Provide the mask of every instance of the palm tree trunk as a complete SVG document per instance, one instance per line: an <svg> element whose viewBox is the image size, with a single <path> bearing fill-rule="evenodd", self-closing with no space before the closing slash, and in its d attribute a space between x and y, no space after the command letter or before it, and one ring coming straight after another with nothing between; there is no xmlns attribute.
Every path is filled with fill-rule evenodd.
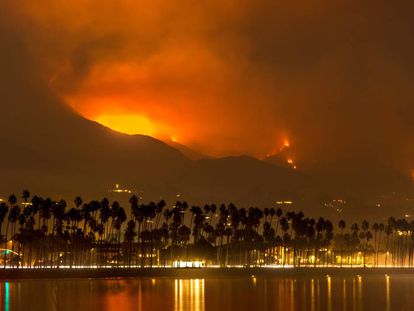
<svg viewBox="0 0 414 311"><path fill-rule="evenodd" d="M7 256L7 246L8 232L9 224L9 220L7 220L6 231L5 237L4 256L4 268L6 268L6 263L7 259L6 254Z"/></svg>
<svg viewBox="0 0 414 311"><path fill-rule="evenodd" d="M341 235L340 250L340 266L342 269L343 255L343 228L341 231Z"/></svg>

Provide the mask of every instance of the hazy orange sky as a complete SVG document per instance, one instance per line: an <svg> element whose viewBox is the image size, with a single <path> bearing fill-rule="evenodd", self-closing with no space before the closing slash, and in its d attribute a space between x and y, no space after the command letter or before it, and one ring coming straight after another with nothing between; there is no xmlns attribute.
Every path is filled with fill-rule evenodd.
<svg viewBox="0 0 414 311"><path fill-rule="evenodd" d="M5 1L13 25L25 40L37 64L39 77L71 107L86 117L129 133L142 133L165 139L173 139L210 155L252 154L260 157L282 146L286 137L290 140L298 158L317 160L324 158L367 158L380 154L387 163L410 165L414 149L412 139L414 131L412 123L414 92L412 86L414 69L412 34L411 1L365 1L361 2L320 0L316 1L235 1L231 0L209 1L149 1L125 0L109 1L75 0Z"/></svg>

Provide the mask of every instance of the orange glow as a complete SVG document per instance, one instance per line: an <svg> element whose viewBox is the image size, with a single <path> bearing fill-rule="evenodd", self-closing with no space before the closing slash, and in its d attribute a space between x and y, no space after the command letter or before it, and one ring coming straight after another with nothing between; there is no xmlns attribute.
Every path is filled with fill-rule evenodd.
<svg viewBox="0 0 414 311"><path fill-rule="evenodd" d="M18 12L35 32L32 39L40 44L29 44L40 60L46 60L40 67L50 88L72 108L81 115L116 130L130 134L144 134L168 141L175 140L208 155L221 156L247 154L259 157L275 147L273 143L286 128L276 109L264 109L275 102L274 93L275 81L268 78L268 71L256 68L249 55L251 51L250 42L243 36L229 32L224 32L220 24L239 23L250 10L250 5L231 0L198 2L195 6L191 1L180 4L158 0L151 1L135 0L107 1L102 2L75 0L69 2L48 0L37 3L27 0L10 1ZM42 48L47 46L58 46L59 54ZM252 122L252 116L262 116L260 124Z"/></svg>
<svg viewBox="0 0 414 311"><path fill-rule="evenodd" d="M282 140L282 145L281 147L277 147L272 150L272 151L265 154L264 158L266 158L278 155L280 153L291 147L291 145L290 141L286 138Z"/></svg>
<svg viewBox="0 0 414 311"><path fill-rule="evenodd" d="M168 141L177 141L203 154L221 156L246 154L259 157L276 155L275 163L287 166L287 157L292 157L305 168L311 160L321 164L359 159L361 164L372 156L373 150L409 174L412 166L399 167L404 161L394 158L402 147L401 154L410 154L407 165L412 165L414 150L412 145L410 119L412 105L397 105L390 102L404 102L413 97L412 83L407 78L407 67L394 60L399 46L403 47L411 35L405 22L392 23L394 31L390 32L389 24L398 14L388 2L373 14L371 6L361 4L357 7L350 1L254 1L218 0L209 1L115 0L102 1L84 0L18 0L1 1L4 14L0 28L12 34L4 38L15 39L21 46L18 53L10 52L10 64L22 66L17 70L36 80L32 87L39 87L39 96L50 89L49 99L63 101L81 115L122 132L146 134ZM363 86L353 82L356 57L370 70L361 70ZM354 49L349 49L347 38L354 29L358 29ZM396 40L401 42L384 45L386 38L394 32L400 34ZM350 104L345 104L338 90L343 90ZM118 115L132 115L125 123ZM335 169L346 169L345 165L336 165ZM352 115L353 126L349 126L349 115ZM381 144L373 137L383 137ZM359 173L359 167L349 165ZM23 62L18 57L28 60Z"/></svg>
<svg viewBox="0 0 414 311"><path fill-rule="evenodd" d="M293 159L292 158L288 158L287 161L287 162L293 169L297 169L297 167Z"/></svg>
<svg viewBox="0 0 414 311"><path fill-rule="evenodd" d="M179 142L179 138L176 136L171 136L171 138L170 138L172 142L178 143Z"/></svg>
<svg viewBox="0 0 414 311"><path fill-rule="evenodd" d="M117 131L132 135L135 134L149 135L152 136L156 134L154 124L147 118L143 116L137 115L100 115L95 120L103 125L111 128Z"/></svg>

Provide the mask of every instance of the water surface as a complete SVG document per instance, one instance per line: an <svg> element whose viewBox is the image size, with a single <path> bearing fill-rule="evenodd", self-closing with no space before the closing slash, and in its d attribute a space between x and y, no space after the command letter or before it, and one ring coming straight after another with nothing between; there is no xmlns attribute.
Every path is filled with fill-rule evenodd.
<svg viewBox="0 0 414 311"><path fill-rule="evenodd" d="M29 280L2 282L0 290L0 306L2 310L10 311L15 310L89 310L163 310L188 310L192 311L217 310L310 310L414 310L414 276L405 275L371 276L330 277L326 276L293 278L289 277L257 277L190 279L152 278L134 279L78 279L56 280Z"/></svg>

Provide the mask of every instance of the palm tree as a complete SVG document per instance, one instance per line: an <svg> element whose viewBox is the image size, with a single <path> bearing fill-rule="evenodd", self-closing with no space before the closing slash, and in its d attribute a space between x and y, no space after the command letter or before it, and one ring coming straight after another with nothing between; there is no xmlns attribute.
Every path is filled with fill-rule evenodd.
<svg viewBox="0 0 414 311"><path fill-rule="evenodd" d="M120 206L119 202L116 201L111 204L111 214L112 222L111 220L110 239L110 243L112 239L112 233L115 228L115 239L117 247L117 264L119 267L120 261L120 233L122 224L126 221L126 214L124 209Z"/></svg>
<svg viewBox="0 0 414 311"><path fill-rule="evenodd" d="M48 198L44 200L39 212L40 212L40 217L43 219L42 232L41 249L40 247L41 252L40 252L42 257L44 258L43 264L47 264L47 260L46 256L45 247L44 241L47 236L48 229L47 224L51 216L52 208L54 204L54 202L49 198Z"/></svg>
<svg viewBox="0 0 414 311"><path fill-rule="evenodd" d="M166 202L163 200L161 200L157 203L155 213L156 211L156 218L155 229L157 229L159 228L159 224L163 211L166 206Z"/></svg>
<svg viewBox="0 0 414 311"><path fill-rule="evenodd" d="M185 250L187 250L187 246L190 239L191 232L190 228L185 225L181 225L179 229L178 230L178 241L181 246L184 247ZM188 259L186 258L185 258L186 260Z"/></svg>
<svg viewBox="0 0 414 311"><path fill-rule="evenodd" d="M135 221L131 220L127 223L127 227L124 235L125 241L126 242L128 243L128 259L127 257L128 266L131 267L132 251L133 250L132 247L134 239L136 235L135 229L136 225Z"/></svg>
<svg viewBox="0 0 414 311"><path fill-rule="evenodd" d="M281 209L268 208L263 210L253 207L240 209L233 205L205 205L203 209L196 205L189 208L187 202L178 202L171 208L165 209L166 203L162 200L157 203L140 204L136 196L130 197L131 211L128 216L118 202L111 203L105 198L101 201L84 202L79 196L74 201L74 207L66 211L66 202L33 196L29 205L30 194L27 190L22 193L22 211L18 204L17 199L13 194L9 198L8 203L0 202L0 235L7 250L7 242L11 240L13 250L17 244L22 264L31 267L33 262L38 266L59 267L62 262L71 266L79 264L86 265L105 265L111 260L119 266L124 265L130 267L136 255L136 265L140 254L142 267L147 266L149 259L152 268L154 258L165 266L169 255L172 264L179 259L187 259L190 254L194 258L200 256L226 267L232 264L256 265L278 263L299 265L303 264L328 265L336 261L331 257L333 226L330 221L321 217L317 220L305 217L302 212L287 212L285 218ZM409 223L403 218L398 220L390 216L387 226L375 222L370 229L368 221L363 221L360 228L357 223L352 225L349 233L345 233L346 223L342 219L338 224L339 232L336 236L340 250L342 268L344 253L354 265L354 255L356 250L363 252L363 264L365 268L369 264L368 257L375 266L379 265L378 256L385 246L385 263L387 267L390 251L395 264L412 266L414 259L414 221ZM4 266L9 262L12 267L16 266L16 256L8 258L5 251ZM7 217L5 236L1 235ZM386 236L386 241L381 240L383 231ZM135 240L136 235L140 247L136 247ZM36 251L32 262L32 249ZM274 228L273 221L278 219ZM312 252L315 258L312 263ZM108 249L112 251L108 257ZM19 260L16 268L20 268ZM370 245L371 238L375 241ZM51 231L47 228L51 224ZM65 255L59 256L62 251Z"/></svg>
<svg viewBox="0 0 414 311"><path fill-rule="evenodd" d="M6 203L2 202L0 204L0 234L1 236L1 232L2 226L9 210L9 208ZM6 232L4 240L5 240L4 253L4 269L6 266L6 258L7 252L6 254L7 244L7 234L8 229L7 228ZM7 223L7 226L8 228L8 224ZM8 221L6 222L8 223Z"/></svg>
<svg viewBox="0 0 414 311"><path fill-rule="evenodd" d="M24 201L25 205L26 205L30 197L30 192L28 190L24 190L22 194L22 197Z"/></svg>
<svg viewBox="0 0 414 311"><path fill-rule="evenodd" d="M270 210L269 208L265 208L263 212L264 214L265 219L264 217L264 222L265 224L268 220L268 218L270 214Z"/></svg>
<svg viewBox="0 0 414 311"><path fill-rule="evenodd" d="M316 223L314 219L307 219L305 222L305 236L307 241L306 257L306 261L309 267L310 262L309 260L310 256L309 256L312 243L316 242L315 241L315 237L316 233L315 226Z"/></svg>
<svg viewBox="0 0 414 311"><path fill-rule="evenodd" d="M281 229L283 233L282 242L283 240L283 246L282 244L283 250L283 266L285 265L287 257L286 255L288 243L290 240L290 235L288 234L289 228L289 223L286 217L281 217L279 222L280 224Z"/></svg>
<svg viewBox="0 0 414 311"><path fill-rule="evenodd" d="M0 236L2 239L1 231L2 233L2 226L4 222L4 221L9 209L6 203L2 202L0 202Z"/></svg>
<svg viewBox="0 0 414 311"><path fill-rule="evenodd" d="M225 267L228 267L229 263L229 253L230 239L233 234L233 231L231 227L226 227L225 232L224 230L224 234L226 237L226 250L225 263Z"/></svg>
<svg viewBox="0 0 414 311"><path fill-rule="evenodd" d="M129 241L128 240L130 249L129 250L129 259L130 261L133 253L133 248L135 237L140 233L136 234L132 234L135 232L136 224L136 218L133 216L138 213L139 205L139 200L137 196L136 195L132 195L129 200L131 210L130 212L131 216L131 220L134 224L132 226L132 223L128 223L127 229L128 231L128 238L133 240Z"/></svg>
<svg viewBox="0 0 414 311"><path fill-rule="evenodd" d="M359 241L358 237L359 227L357 223L355 223L351 226L352 236L352 240L351 257L351 268L353 264L353 260L354 250L355 245L359 245Z"/></svg>
<svg viewBox="0 0 414 311"><path fill-rule="evenodd" d="M283 214L283 212L280 208L276 210L277 222L275 232L276 235L278 235L278 228L280 223L280 219Z"/></svg>
<svg viewBox="0 0 414 311"><path fill-rule="evenodd" d="M390 217L388 220L388 224L389 230L393 236L394 237L396 233L397 232L396 223L397 223L395 218L394 217ZM393 238L391 241L391 247L392 263L394 267L395 261L395 238ZM388 247L387 248L388 250Z"/></svg>
<svg viewBox="0 0 414 311"><path fill-rule="evenodd" d="M20 210L19 206L15 205L11 207L8 220L11 224L11 231L12 251L12 258L14 258L15 250L15 235L16 223L19 219L20 214ZM12 260L11 265L12 266L14 266L14 260ZM16 203L17 202L13 203L16 204Z"/></svg>
<svg viewBox="0 0 414 311"><path fill-rule="evenodd" d="M8 199L8 201L10 205L11 206L15 206L17 202L17 197L13 194L11 194Z"/></svg>
<svg viewBox="0 0 414 311"><path fill-rule="evenodd" d="M6 268L6 263L7 257L6 259L7 251L8 233L9 226L10 220L10 214L8 218L7 217L7 222L5 238L5 245L4 250L5 248L4 261L4 268ZM10 208L11 209L14 207L17 202L17 200L16 196L12 194L12 195L9 196L8 200Z"/></svg>
<svg viewBox="0 0 414 311"><path fill-rule="evenodd" d="M379 235L378 248L381 247L382 237L382 235L385 229L385 227L383 223L380 223L379 226L379 230L380 234ZM378 257L379 249L377 249L377 255L376 260L378 266Z"/></svg>
<svg viewBox="0 0 414 311"><path fill-rule="evenodd" d="M329 257L328 259L329 251L329 246L333 237L333 225L330 220L326 220L325 223L325 237L324 242L327 250L325 254L325 261L326 267L329 263Z"/></svg>
<svg viewBox="0 0 414 311"><path fill-rule="evenodd" d="M120 263L120 253L121 233L121 229L122 225L126 220L127 219L125 211L122 207L120 207L115 210L115 219L114 228L116 229L117 233L117 251L118 267Z"/></svg>
<svg viewBox="0 0 414 311"><path fill-rule="evenodd" d="M78 198L77 196L74 200L75 205L79 210L80 206L84 203L83 202L82 198L78 196Z"/></svg>
<svg viewBox="0 0 414 311"><path fill-rule="evenodd" d="M379 230L379 225L378 223L374 223L372 226L372 230L374 231L374 248L375 258L374 265L376 266L378 265L377 260L378 249L377 240L377 233Z"/></svg>
<svg viewBox="0 0 414 311"><path fill-rule="evenodd" d="M109 228L108 230L109 223L109 219L110 219L112 215L112 211L110 207L110 204L107 198L104 198L100 203L99 212L100 228L101 226L100 230L102 233L100 235L100 243L99 241L100 246L101 256L99 259L98 265L102 265L102 261L105 260L104 262L104 266L106 266L106 263L108 251L108 243ZM104 254L102 247L104 238L105 240L105 247Z"/></svg>
<svg viewBox="0 0 414 311"><path fill-rule="evenodd" d="M270 250L271 246L273 243L275 239L275 230L274 230L269 222L265 221L263 224L263 232L264 248L265 260L265 264L268 264L270 255L269 256L268 250Z"/></svg>
<svg viewBox="0 0 414 311"><path fill-rule="evenodd" d="M325 222L324 218L320 217L316 223L315 226L316 234L315 253L314 257L315 256L314 266L315 268L318 262L319 252L320 242L322 238L322 233L325 229Z"/></svg>
<svg viewBox="0 0 414 311"><path fill-rule="evenodd" d="M363 250L363 261L364 269L366 266L366 257L367 245L372 236L370 232L368 231L369 229L369 225L368 221L364 220L362 223L361 227L362 231L360 234L360 238L363 242L362 248Z"/></svg>
<svg viewBox="0 0 414 311"><path fill-rule="evenodd" d="M346 226L346 224L344 220L340 220L339 223L339 227L341 231L341 235L340 250L340 259L341 257L340 265L342 268L343 258L343 233Z"/></svg>
<svg viewBox="0 0 414 311"><path fill-rule="evenodd" d="M52 246L51 265L53 268L54 264L55 244L55 232L62 233L62 225L65 215L65 211L67 204L65 200L60 200L59 202L55 202L52 207L53 222L52 223ZM56 266L59 267L59 257L58 255Z"/></svg>
<svg viewBox="0 0 414 311"><path fill-rule="evenodd" d="M71 243L70 244L70 266L71 268L76 259L77 254L78 238L78 225L81 220L82 220L82 216L80 210L77 208L71 208L67 213L65 218L67 222L69 231L68 234L69 239Z"/></svg>

